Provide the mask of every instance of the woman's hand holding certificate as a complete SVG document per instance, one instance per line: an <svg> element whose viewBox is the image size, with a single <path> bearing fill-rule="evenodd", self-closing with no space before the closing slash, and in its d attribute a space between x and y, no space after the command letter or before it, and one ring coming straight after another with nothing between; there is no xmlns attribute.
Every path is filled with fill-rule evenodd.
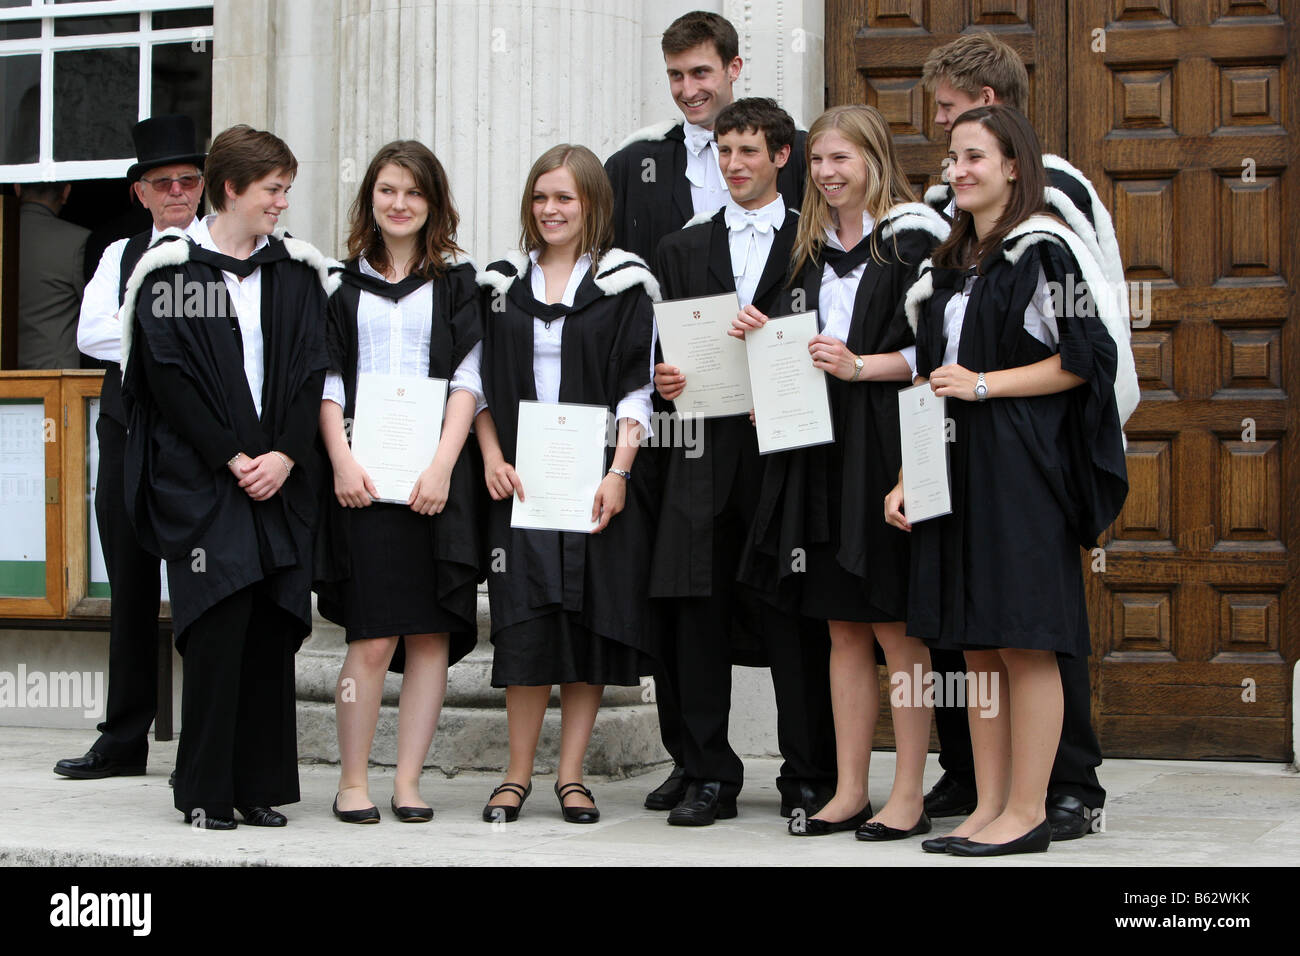
<svg viewBox="0 0 1300 956"><path fill-rule="evenodd" d="M740 311L733 323L731 334L741 334L745 340L754 405L754 415L760 454L830 443L834 440L828 391L824 372L816 366L810 356L811 347L818 336L817 312L810 312L769 319L751 306Z"/></svg>

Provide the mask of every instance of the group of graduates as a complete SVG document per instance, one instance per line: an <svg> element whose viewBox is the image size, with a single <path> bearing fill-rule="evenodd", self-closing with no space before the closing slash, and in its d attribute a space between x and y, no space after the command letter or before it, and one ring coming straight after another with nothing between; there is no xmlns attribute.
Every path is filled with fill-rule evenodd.
<svg viewBox="0 0 1300 956"><path fill-rule="evenodd" d="M153 233L110 247L96 277L113 308L82 307L81 348L109 362L100 432L103 471L97 503L114 592L113 654L120 656L150 597L131 603L128 578L144 578L165 558L184 687L174 806L208 829L287 823L276 807L297 801L293 654L311 629L310 593L348 638L337 698L341 777L332 812L345 823L379 822L366 775L387 670L403 672L391 813L406 823L433 818L418 786L445 694L448 670L475 645L477 582L489 583L494 687L506 688L510 759L482 818L514 822L531 792L537 742L553 684L560 684L562 730L555 793L565 821L600 819L582 767L604 687L653 679L662 737L675 767L645 804L690 827L736 816L744 766L727 741L732 663L769 665L777 698L781 808L795 837L851 831L866 842L928 834L932 816L968 816L925 850L973 856L1035 851L1088 832L1105 799L1095 771L1102 758L1088 719L1088 629L1079 556L1115 518L1127 490L1122 425L1138 401L1113 228L1090 183L1060 158L1046 157L1023 114L1028 77L1015 53L988 34L966 36L932 53L924 76L951 139L946 182L916 202L879 111L859 104L827 109L804 133L773 100L731 96L742 66L735 29L717 14L694 12L675 20L661 40L670 87L684 120L635 133L604 165L583 145L557 145L535 160L522 193L520 249L478 270L456 243L458 216L441 162L418 141L391 142L372 158L352 208L342 266L276 229L297 165L277 136L238 125L218 135L204 158L149 143L174 117L140 124L137 193L156 217ZM809 360L828 377L835 442L761 457L749 416L704 419L698 449L650 439L688 383L656 346L653 302L735 292L741 307L730 333L740 338L772 317L816 309L820 331L808 344ZM603 405L618 424L585 534L512 528L512 499L527 497L527 477L514 469L520 401ZM404 504L383 502L348 442L360 374L426 375L450 382L437 451ZM948 402L952 514L911 525L903 507L898 390L923 381ZM983 674L996 699L935 707L893 694L896 777L878 813L867 796L881 662L891 675ZM151 696L113 691L102 736L90 753L55 767L70 777L143 772ZM921 788L932 712L939 713L945 775L928 795ZM1079 309L1052 292L1062 287L1095 289L1093 307ZM217 290L216 307L188 307L187 288ZM200 185L214 213L193 219Z"/></svg>

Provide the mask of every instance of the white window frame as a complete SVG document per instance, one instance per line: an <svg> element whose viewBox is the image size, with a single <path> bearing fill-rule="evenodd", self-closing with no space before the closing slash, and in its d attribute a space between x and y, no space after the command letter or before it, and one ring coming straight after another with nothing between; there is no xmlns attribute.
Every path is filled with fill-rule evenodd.
<svg viewBox="0 0 1300 956"><path fill-rule="evenodd" d="M41 20L41 36L29 39L0 40L0 56L40 54L39 154L37 163L0 165L0 182L18 183L123 178L135 157L109 160L55 162L53 158L54 94L54 52L69 50L88 50L136 47L139 53L138 121L152 115L152 47L159 44L186 42L212 44L213 26L155 30L151 27L154 12L211 9L215 0L90 0L57 4L50 0L32 0L28 6L0 8L0 23L37 19ZM124 15L139 15L139 29L129 32L58 37L54 36L54 20L69 17Z"/></svg>

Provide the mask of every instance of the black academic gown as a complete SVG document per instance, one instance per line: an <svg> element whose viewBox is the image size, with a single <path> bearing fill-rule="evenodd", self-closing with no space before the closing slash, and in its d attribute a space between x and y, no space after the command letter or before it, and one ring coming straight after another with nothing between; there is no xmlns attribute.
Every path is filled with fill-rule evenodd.
<svg viewBox="0 0 1300 956"><path fill-rule="evenodd" d="M502 260L489 265L479 277L485 296L485 328L482 373L484 389L506 462L515 461L519 402L537 399L533 368L533 318L564 314L559 402L604 405L613 415L622 397L649 382L653 313L651 298L659 288L643 261L615 248L580 282L571 309L537 302L531 293L531 265L526 259ZM514 529L510 527L512 499L490 502L488 516L488 548L503 561L488 566L492 632L562 611L590 633L642 652L652 652L651 639L644 625L652 514L643 477L634 463L624 508L599 535ZM607 448L606 467L612 464L615 447Z"/></svg>
<svg viewBox="0 0 1300 956"><path fill-rule="evenodd" d="M799 606L802 567L796 556L838 541L835 559L844 571L861 581L861 598L893 620L902 620L907 606L907 538L883 522L882 500L896 482L901 459L897 395L907 382L846 382L827 375L831 395L834 435L839 449L822 446L769 455L752 532L742 559L741 578L781 605ZM944 231L932 213L917 214L917 204L907 204L882 219L873 230L879 257L870 256L858 287L846 346L854 355L896 352L914 342L903 308L904 292L939 239L933 230ZM778 307L777 314L818 309L823 270L821 261L807 264ZM796 294L803 300L803 310L794 309ZM839 475L829 472L838 460Z"/></svg>
<svg viewBox="0 0 1300 956"><path fill-rule="evenodd" d="M330 298L326 334L330 369L342 375L345 396L344 421L355 418L358 348L357 315L362 290L397 301L431 280L433 284L433 322L430 332L429 377L450 380L464 358L483 338L481 302L472 263L449 263L445 272L430 280L415 275L393 284L361 272L356 259L346 262L338 291ZM438 604L464 621L464 628L450 632L450 664L454 664L472 650L476 642L477 595L471 585L480 579L480 473L474 440L467 440L452 472L447 502L442 512L429 518L430 545L438 568ZM333 492L332 469L322 446L321 521L316 543L315 587L321 616L343 626L344 622L343 595L351 564L345 517Z"/></svg>
<svg viewBox="0 0 1300 956"><path fill-rule="evenodd" d="M177 237L162 241L143 257L132 280L135 298L123 308L133 325L124 331L123 403L129 423L125 480L127 508L143 547L168 560L169 592L178 647L184 648L186 630L201 614L236 592L260 582L267 597L291 616L296 625L292 637L300 644L312 628L310 599L312 535L317 513L313 449L327 359L324 338L326 299L318 252L295 242L292 253L283 240L274 237L244 265ZM238 321L229 302L221 269L237 270L260 264L264 378L261 418L257 414L244 372ZM254 458L275 449L297 462L278 494L256 503L238 485L226 463L238 451ZM216 316L187 297L173 309L178 279L182 290L197 289L215 306ZM305 247L316 259L310 264L293 258Z"/></svg>
<svg viewBox="0 0 1300 956"><path fill-rule="evenodd" d="M1059 347L1056 351L1025 332L1024 313L1036 291L1040 266L1049 281L1066 286L1083 273L1071 253L1044 231L1019 239L1015 262L1003 252L975 282L966 309L957 362L967 369L987 372L1032 364L1060 351L1062 368L1084 378L1084 385L1057 394L1024 398L991 398L983 403L949 400L947 408L956 432L949 447L953 514L914 525L907 630L936 647L962 649L1017 647L1085 657L1090 649L1078 547L1090 548L1118 513L1127 492L1124 451L1114 392L1117 347L1099 319L1089 316L1057 315ZM928 278L933 291L917 301L918 374L926 376L943 361L943 308L964 283L963 270L933 269Z"/></svg>
<svg viewBox="0 0 1300 956"><path fill-rule="evenodd" d="M674 123L647 128L636 133L605 162L605 169L614 191L614 246L634 253L647 262L653 262L659 241L680 229L695 216L686 170L688 153L682 120ZM802 202L806 179L805 144L806 132L797 130L788 161L778 175L778 188L788 208L798 210Z"/></svg>

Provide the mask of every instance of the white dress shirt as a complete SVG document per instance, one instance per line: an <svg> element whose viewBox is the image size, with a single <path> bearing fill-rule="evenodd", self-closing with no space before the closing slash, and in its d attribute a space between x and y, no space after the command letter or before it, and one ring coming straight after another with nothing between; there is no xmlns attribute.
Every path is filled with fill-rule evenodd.
<svg viewBox="0 0 1300 956"><path fill-rule="evenodd" d="M433 284L431 279L397 301L363 290L359 293L357 319L357 372L427 377L429 373L430 339L433 316ZM475 345L455 370L449 384L448 395L460 390L468 391L474 396L477 413L486 407L481 378L482 342ZM341 373L330 371L326 377L323 399L333 401L341 407L345 405L344 385ZM385 278L362 257L359 268L364 274L381 279Z"/></svg>
<svg viewBox="0 0 1300 956"><path fill-rule="evenodd" d="M686 177L690 185L693 210L696 215L715 212L727 202L729 195L719 164L717 144L712 131L684 121L684 133L687 156Z"/></svg>
<svg viewBox="0 0 1300 956"><path fill-rule="evenodd" d="M259 265L244 280L230 272L222 272L231 307L235 309L242 342L244 372L259 420L262 410L262 396L264 380L264 346L261 322L261 270ZM209 231L216 214L205 217L190 234L199 245L213 252L221 253ZM265 248L269 242L268 236L262 234L257 240L250 256Z"/></svg>
<svg viewBox="0 0 1300 956"><path fill-rule="evenodd" d="M96 359L120 363L121 324L119 315L121 303L119 296L121 263L125 248L129 240L124 238L114 242L106 248L92 278L85 288L81 304L77 335L78 350ZM192 237L199 222L197 218L192 220L185 232ZM160 232L155 225L151 229L150 246L157 240Z"/></svg>
<svg viewBox="0 0 1300 956"><path fill-rule="evenodd" d="M1052 298L1044 272L1040 266L1037 288L1024 314L1023 322L1025 330L1036 339L1051 348L1056 348L1059 340L1059 333ZM946 303L944 317L944 329L946 341L942 365L957 364L961 335L966 311L977 276L968 276L962 291L953 295Z"/></svg>
<svg viewBox="0 0 1300 956"><path fill-rule="evenodd" d="M725 213L733 276L741 308L752 303L761 276L774 243L775 231L783 225L786 217L786 207L779 193L776 199L757 210L747 210L728 197L725 206Z"/></svg>
<svg viewBox="0 0 1300 956"><path fill-rule="evenodd" d="M549 321L534 317L534 343L533 366L537 400L544 402L558 402L561 380L561 350L564 315ZM641 425L647 437L651 436L651 405L650 396L654 385L651 381L625 395L616 406L616 419L630 418ZM572 306L578 288L591 267L591 257L585 254L577 260L561 300L562 305ZM546 302L546 282L544 274L538 263L539 249L529 253L533 266L530 273L532 296L539 302Z"/></svg>

